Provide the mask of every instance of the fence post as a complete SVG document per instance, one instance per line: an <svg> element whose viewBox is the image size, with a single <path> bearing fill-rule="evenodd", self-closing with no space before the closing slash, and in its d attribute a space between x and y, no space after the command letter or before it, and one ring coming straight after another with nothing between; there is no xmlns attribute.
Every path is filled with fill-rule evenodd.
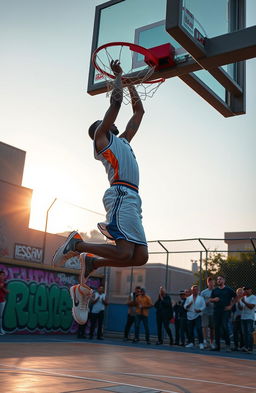
<svg viewBox="0 0 256 393"><path fill-rule="evenodd" d="M169 252L167 248L161 243L162 242L158 240L158 242L161 246L166 252L167 253L166 262L166 268L165 283L165 288L168 293L168 287L167 289L168 283L168 278L169 262Z"/></svg>
<svg viewBox="0 0 256 393"><path fill-rule="evenodd" d="M201 292L202 288L202 253L204 252L200 251L200 278L199 289Z"/></svg>

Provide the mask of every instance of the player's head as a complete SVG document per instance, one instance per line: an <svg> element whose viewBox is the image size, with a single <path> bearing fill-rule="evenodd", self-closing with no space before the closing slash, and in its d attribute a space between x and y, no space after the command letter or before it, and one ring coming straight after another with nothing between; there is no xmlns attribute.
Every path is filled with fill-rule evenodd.
<svg viewBox="0 0 256 393"><path fill-rule="evenodd" d="M98 127L102 121L103 120L98 120L96 121L89 127L88 132L89 135L92 140L94 140L94 138L95 132ZM119 130L118 129L115 125L114 123L110 128L109 132L110 130L114 135L118 135L119 134Z"/></svg>

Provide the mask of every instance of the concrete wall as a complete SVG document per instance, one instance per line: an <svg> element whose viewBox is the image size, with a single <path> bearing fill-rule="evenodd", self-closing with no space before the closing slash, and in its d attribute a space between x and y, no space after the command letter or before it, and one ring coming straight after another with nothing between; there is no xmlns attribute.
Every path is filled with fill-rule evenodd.
<svg viewBox="0 0 256 393"><path fill-rule="evenodd" d="M15 147L6 144L0 141L0 179L7 182L18 185L21 185L22 183L23 172L25 161L26 152Z"/></svg>

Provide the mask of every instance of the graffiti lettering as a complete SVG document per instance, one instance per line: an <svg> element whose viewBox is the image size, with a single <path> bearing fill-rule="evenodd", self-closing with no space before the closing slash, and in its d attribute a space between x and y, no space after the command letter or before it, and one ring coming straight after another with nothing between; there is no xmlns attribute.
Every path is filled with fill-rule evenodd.
<svg viewBox="0 0 256 393"><path fill-rule="evenodd" d="M28 283L18 280L10 280L8 284L9 295L4 312L4 328L10 332L20 329L24 329L32 331L45 329L47 331L54 331L58 330L63 331L70 330L73 320L71 313L72 303L67 287L62 287L55 284L48 286L43 283L32 282Z"/></svg>
<svg viewBox="0 0 256 393"><path fill-rule="evenodd" d="M26 245L22 245L16 244L15 247L15 253L14 257L17 259L33 261L37 262L41 262L42 260L42 256L43 250L40 248L33 247Z"/></svg>

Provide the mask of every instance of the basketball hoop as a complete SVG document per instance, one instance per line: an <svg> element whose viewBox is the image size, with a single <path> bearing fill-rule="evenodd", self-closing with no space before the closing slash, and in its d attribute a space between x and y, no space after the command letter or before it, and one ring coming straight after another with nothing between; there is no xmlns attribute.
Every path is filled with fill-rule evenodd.
<svg viewBox="0 0 256 393"><path fill-rule="evenodd" d="M123 101L126 105L132 101L127 86L134 85L141 100L144 100L148 97L152 97L161 84L166 80L163 78L153 79L152 76L155 70L158 70L162 68L158 52L152 50L156 48L147 49L136 44L124 42L111 42L101 46L94 51L92 58L92 62L97 72L95 75L95 81L105 80L107 87L107 96L111 95L113 88L113 81L115 77L111 68L110 64L112 60L119 60L123 72L122 76L123 88ZM138 66L138 57L140 60L140 66Z"/></svg>

